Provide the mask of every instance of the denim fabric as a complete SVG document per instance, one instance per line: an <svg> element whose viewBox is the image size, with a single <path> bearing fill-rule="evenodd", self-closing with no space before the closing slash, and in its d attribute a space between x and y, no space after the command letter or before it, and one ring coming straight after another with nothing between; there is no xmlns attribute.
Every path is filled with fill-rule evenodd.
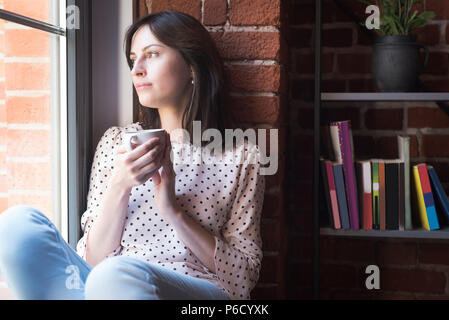
<svg viewBox="0 0 449 320"><path fill-rule="evenodd" d="M228 300L227 295L216 285L206 280L188 276L136 258L125 256L116 256L105 259L93 268L74 251L62 237L57 229L49 219L41 212L33 207L21 205L13 207L0 214L0 271L12 292L17 299L53 299L62 300L66 299L75 300L85 299L136 300L164 300L213 299Z"/></svg>

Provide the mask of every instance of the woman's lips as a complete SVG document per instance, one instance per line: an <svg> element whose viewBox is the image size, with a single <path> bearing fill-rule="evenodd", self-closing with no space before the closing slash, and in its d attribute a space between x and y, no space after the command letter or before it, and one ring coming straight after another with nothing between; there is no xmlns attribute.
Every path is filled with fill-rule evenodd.
<svg viewBox="0 0 449 320"><path fill-rule="evenodd" d="M136 90L142 90L150 88L152 85L153 84L141 84L143 85L138 85L136 86Z"/></svg>

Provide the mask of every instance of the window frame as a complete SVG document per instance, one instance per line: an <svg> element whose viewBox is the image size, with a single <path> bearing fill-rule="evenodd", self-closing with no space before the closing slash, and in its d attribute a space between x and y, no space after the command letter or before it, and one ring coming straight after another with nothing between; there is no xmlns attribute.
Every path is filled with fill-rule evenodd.
<svg viewBox="0 0 449 320"><path fill-rule="evenodd" d="M61 179L67 186L60 185L61 198L66 197L67 209L67 223L63 223L59 227L63 229L63 233L67 233L67 241L72 248L76 250L76 245L81 236L80 219L81 214L86 210L92 154L91 147L92 123L92 55L91 49L92 29L92 3L88 0L66 0L66 8L73 5L79 9L79 28L67 29L63 21L64 28L33 19L4 9L0 9L0 19L6 20L57 35L65 37L66 51L66 93L62 93L62 98L67 98L67 113L60 116L66 116L67 132L62 134L61 140L66 140L66 154L60 155L67 164L67 179ZM64 222L65 217L59 218ZM67 224L67 230L64 229Z"/></svg>

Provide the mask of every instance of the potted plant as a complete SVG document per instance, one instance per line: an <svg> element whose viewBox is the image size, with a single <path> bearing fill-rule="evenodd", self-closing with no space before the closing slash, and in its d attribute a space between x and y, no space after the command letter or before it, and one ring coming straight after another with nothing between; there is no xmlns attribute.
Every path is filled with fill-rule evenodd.
<svg viewBox="0 0 449 320"><path fill-rule="evenodd" d="M426 26L429 20L435 18L435 13L431 11L424 11L420 13L416 10L412 11L412 7L416 4L422 4L422 0L378 0L374 1L362 0L358 0L368 5L377 5L380 10L380 27L376 32L378 35L374 42L371 64L371 69L375 85L380 91L387 92L407 92L415 90L419 81L419 76L423 70L427 62L428 56L428 50L426 46L417 43L417 34L410 34L414 30ZM425 57L424 62L422 64L419 49L425 49Z"/></svg>

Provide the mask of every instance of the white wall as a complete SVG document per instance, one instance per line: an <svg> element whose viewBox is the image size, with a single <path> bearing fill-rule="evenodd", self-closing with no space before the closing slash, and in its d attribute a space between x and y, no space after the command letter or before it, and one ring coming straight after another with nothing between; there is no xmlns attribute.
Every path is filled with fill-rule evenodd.
<svg viewBox="0 0 449 320"><path fill-rule="evenodd" d="M132 24L132 0L95 0L91 2L93 7L92 54L93 118L92 146L94 151L100 138L107 129L112 126L124 126L132 122L132 96L133 92L132 81L129 69L127 65L123 45L124 35L128 26Z"/></svg>

